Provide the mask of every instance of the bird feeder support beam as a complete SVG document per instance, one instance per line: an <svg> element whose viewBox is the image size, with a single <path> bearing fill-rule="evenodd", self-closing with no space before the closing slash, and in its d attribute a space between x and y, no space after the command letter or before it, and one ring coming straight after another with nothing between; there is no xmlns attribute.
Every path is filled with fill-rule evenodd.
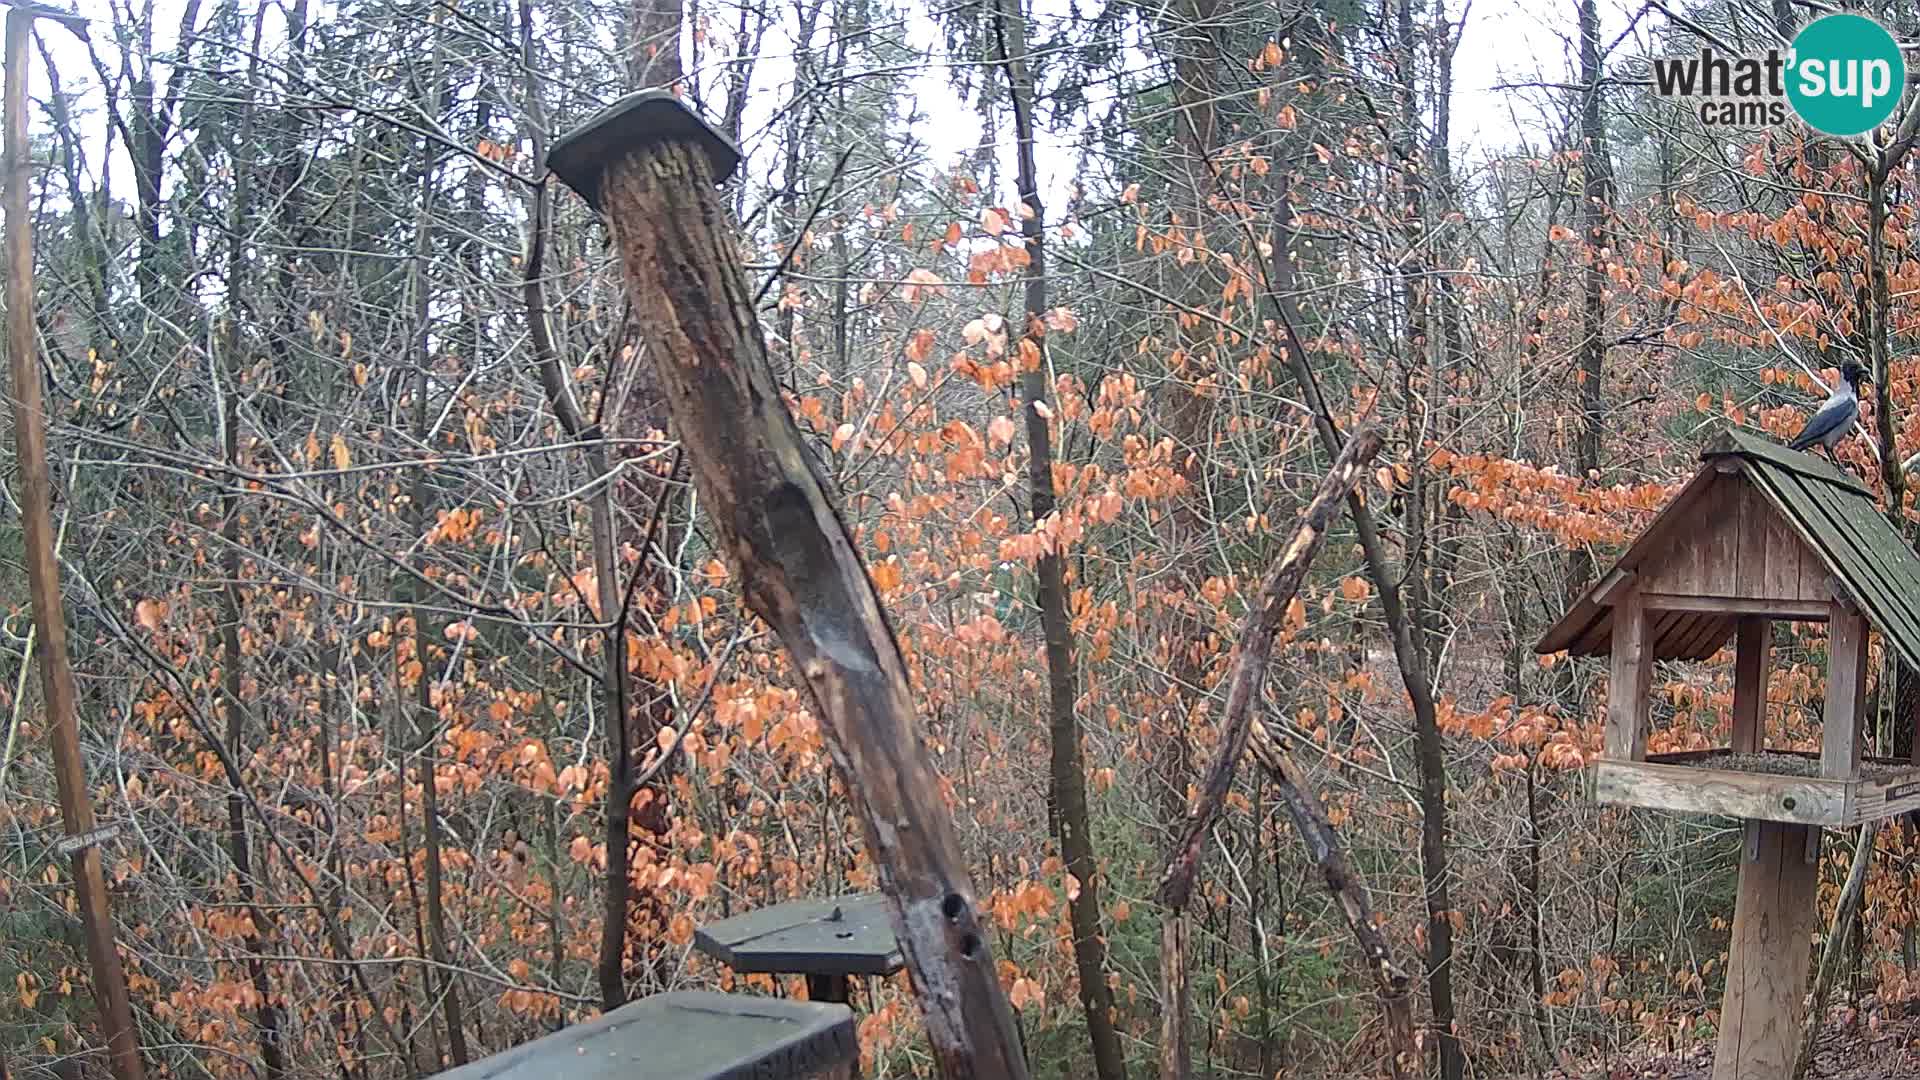
<svg viewBox="0 0 1920 1080"><path fill-rule="evenodd" d="M1609 758L1618 761L1645 761L1653 662L1653 654L1647 610L1637 590L1630 587L1615 602L1605 751Z"/></svg>
<svg viewBox="0 0 1920 1080"><path fill-rule="evenodd" d="M1829 617L1829 664L1827 689L1822 724L1822 776L1849 780L1857 775L1862 760L1863 714L1867 668L1868 623L1855 605L1836 598Z"/></svg>
<svg viewBox="0 0 1920 1080"><path fill-rule="evenodd" d="M1770 622L1766 617L1749 615L1740 617L1736 632L1736 652L1732 710L1731 749L1737 753L1757 753L1764 747L1767 687L1770 665Z"/></svg>

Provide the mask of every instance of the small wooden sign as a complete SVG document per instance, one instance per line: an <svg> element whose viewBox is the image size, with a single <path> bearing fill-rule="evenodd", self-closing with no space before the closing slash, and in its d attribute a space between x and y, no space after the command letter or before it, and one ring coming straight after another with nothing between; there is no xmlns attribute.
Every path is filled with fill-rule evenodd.
<svg viewBox="0 0 1920 1080"><path fill-rule="evenodd" d="M57 842L57 848L62 855L70 856L87 847L97 846L117 836L117 826L107 825L95 828L85 833L63 837Z"/></svg>

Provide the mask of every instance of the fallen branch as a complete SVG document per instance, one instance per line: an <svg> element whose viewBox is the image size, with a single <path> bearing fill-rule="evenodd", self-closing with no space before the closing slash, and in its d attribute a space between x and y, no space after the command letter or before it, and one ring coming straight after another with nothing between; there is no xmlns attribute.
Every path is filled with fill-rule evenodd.
<svg viewBox="0 0 1920 1080"><path fill-rule="evenodd" d="M1396 1054L1413 1050L1406 975L1393 965L1384 937L1374 923L1365 889L1352 874L1317 797L1277 741L1253 715L1278 631L1342 501L1352 493L1366 463L1380 450L1381 436L1370 428L1350 438L1297 524L1281 558L1268 573L1258 600L1243 620L1229 676L1220 742L1179 838L1167 857L1155 898L1163 909L1161 956L1162 997L1161 1074L1163 1080L1184 1079L1188 1069L1187 912L1207 834L1218 817L1248 743L1274 780L1302 837L1347 916L1379 984Z"/></svg>
<svg viewBox="0 0 1920 1080"><path fill-rule="evenodd" d="M1800 1050L1792 1075L1792 1080L1801 1080L1809 1070L1821 1029L1826 1003L1838 974L1841 958L1846 951L1855 925L1880 821L1869 821L1861 825L1849 874L1838 901L1833 921L1821 957Z"/></svg>

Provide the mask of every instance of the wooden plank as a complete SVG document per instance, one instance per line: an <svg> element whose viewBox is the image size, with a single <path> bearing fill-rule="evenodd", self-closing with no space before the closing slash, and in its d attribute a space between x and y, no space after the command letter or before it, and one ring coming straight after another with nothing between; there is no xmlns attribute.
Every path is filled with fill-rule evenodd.
<svg viewBox="0 0 1920 1080"><path fill-rule="evenodd" d="M1737 478L1740 496L1736 501L1735 513L1739 537L1738 552L1737 594L1746 597L1767 597L1767 546L1769 535L1768 520L1778 512L1759 490L1744 469ZM1776 598L1783 600L1796 598Z"/></svg>
<svg viewBox="0 0 1920 1080"><path fill-rule="evenodd" d="M1709 493L1711 516L1702 523L1707 527L1702 536L1702 579L1705 586L1701 591L1704 595L1737 596L1740 577L1738 570L1739 529L1738 510L1744 494L1740 477L1722 474Z"/></svg>
<svg viewBox="0 0 1920 1080"><path fill-rule="evenodd" d="M1682 657L1681 644L1697 629L1699 621L1703 616L1689 612L1656 612L1648 611L1646 615L1649 630L1647 638L1654 659L1676 659Z"/></svg>
<svg viewBox="0 0 1920 1080"><path fill-rule="evenodd" d="M1642 603L1648 610L1703 612L1733 615L1752 615L1797 621L1825 621L1829 612L1829 601L1794 600L1721 596L1686 595L1666 593L1641 593Z"/></svg>
<svg viewBox="0 0 1920 1080"><path fill-rule="evenodd" d="M853 1015L844 1005L697 991L684 991L656 995L629 1003L601 1016L440 1074L441 1080L644 1080L792 1080L835 1075L858 1055Z"/></svg>
<svg viewBox="0 0 1920 1080"><path fill-rule="evenodd" d="M1841 548L1829 546L1849 582L1858 577L1863 579L1854 597L1869 606L1869 613L1895 648L1912 659L1920 658L1920 561L1893 527L1871 502L1828 490L1824 502L1859 558L1848 560L1840 555Z"/></svg>
<svg viewBox="0 0 1920 1080"><path fill-rule="evenodd" d="M1639 761L1645 755L1653 662L1647 613L1641 605L1636 592L1629 592L1614 608L1615 627L1612 642L1606 756L1617 761Z"/></svg>
<svg viewBox="0 0 1920 1080"><path fill-rule="evenodd" d="M1737 632L1734 688L1733 692L1731 749L1740 753L1756 752L1763 748L1765 740L1766 696L1770 665L1771 630L1769 621L1765 617L1748 616L1740 619Z"/></svg>
<svg viewBox="0 0 1920 1080"><path fill-rule="evenodd" d="M1844 473L1826 460L1816 455L1791 450L1758 435L1729 428L1725 433L1729 447L1718 440L1701 454L1703 460L1709 460L1727 453L1734 453L1755 459L1768 466L1838 485L1870 498L1872 493L1858 478Z"/></svg>
<svg viewBox="0 0 1920 1080"><path fill-rule="evenodd" d="M1849 824L1857 824L1899 816L1920 809L1920 770L1915 770L1881 782L1862 782L1857 786L1849 805Z"/></svg>
<svg viewBox="0 0 1920 1080"><path fill-rule="evenodd" d="M1862 751L1868 632L1865 618L1850 605L1835 601L1829 623L1829 661L1827 689L1822 730L1822 773L1827 777L1849 779L1858 774Z"/></svg>
<svg viewBox="0 0 1920 1080"><path fill-rule="evenodd" d="M1688 659L1705 660L1717 654L1735 632L1738 622L1737 618L1729 615L1712 615L1702 614L1697 628L1687 641L1680 655Z"/></svg>
<svg viewBox="0 0 1920 1080"><path fill-rule="evenodd" d="M1594 797L1599 802L1671 811L1728 817L1838 826L1845 823L1849 782L1816 777L1787 777L1689 765L1603 760L1592 767Z"/></svg>
<svg viewBox="0 0 1920 1080"><path fill-rule="evenodd" d="M1781 1080L1792 1073L1802 1026L1811 934L1817 911L1817 865L1804 858L1809 844L1808 827L1769 821L1748 822L1747 829L1757 831L1756 858L1742 860L1733 925L1713 1080Z"/></svg>
<svg viewBox="0 0 1920 1080"><path fill-rule="evenodd" d="M1603 606L1611 606L1616 600L1621 591L1634 584L1636 575L1634 571L1616 566L1604 576L1591 594L1592 603Z"/></svg>
<svg viewBox="0 0 1920 1080"><path fill-rule="evenodd" d="M1573 656L1588 656L1605 655L1609 651L1613 624L1612 609L1602 609L1599 617L1595 619L1572 645L1567 647L1567 651ZM1541 650L1549 652L1559 650Z"/></svg>
<svg viewBox="0 0 1920 1080"><path fill-rule="evenodd" d="M695 947L739 972L818 975L889 975L901 969L904 960L887 912L885 896L875 893L832 898L793 901L744 913L695 930Z"/></svg>
<svg viewBox="0 0 1920 1080"><path fill-rule="evenodd" d="M1676 535L1690 519L1688 508L1695 498L1716 480L1713 468L1701 468L1659 513L1612 569L1632 571L1643 561L1663 554L1675 541ZM1594 597L1600 589L1617 590L1618 586L1609 570L1594 587L1573 602L1559 620L1542 635L1535 645L1535 652L1545 654L1561 651L1578 639L1588 636L1594 624L1596 609L1606 610L1604 606L1596 604ZM1575 655L1597 655L1598 648Z"/></svg>
<svg viewBox="0 0 1920 1080"><path fill-rule="evenodd" d="M1802 550L1807 543L1797 535L1791 522L1790 515L1776 510L1765 519L1765 575L1762 586L1767 596L1784 598L1807 599L1806 588L1802 581Z"/></svg>

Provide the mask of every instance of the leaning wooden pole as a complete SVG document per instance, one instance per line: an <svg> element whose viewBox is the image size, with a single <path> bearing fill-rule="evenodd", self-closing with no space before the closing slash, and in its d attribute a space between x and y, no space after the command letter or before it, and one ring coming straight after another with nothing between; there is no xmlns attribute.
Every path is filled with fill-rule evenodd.
<svg viewBox="0 0 1920 1080"><path fill-rule="evenodd" d="M878 871L935 1058L946 1077L1024 1080L1028 1072L940 785L923 751L902 655L861 559L775 382L737 246L715 186L739 163L736 149L669 94L653 91L622 100L554 144L550 169L603 213L623 260L632 316L669 405L692 475L749 607L775 630L815 700L837 769L858 810L869 855Z"/></svg>
<svg viewBox="0 0 1920 1080"><path fill-rule="evenodd" d="M5 224L8 271L6 290L14 430L20 474L20 504L34 628L41 643L38 660L66 839L60 847L71 850L76 898L115 1080L143 1080L144 1074L113 927L78 732L77 693L69 656L51 512L51 491L34 313L34 274L29 195L33 175L27 140L28 46L35 14L57 17L57 13L14 7L7 14L4 95Z"/></svg>
<svg viewBox="0 0 1920 1080"><path fill-rule="evenodd" d="M1316 797L1257 718L1262 687L1276 637L1336 514L1383 443L1379 431L1367 428L1350 438L1299 520L1244 617L1225 684L1227 689L1218 746L1178 837L1167 855L1155 897L1162 910L1161 968L1162 1000L1160 1056L1160 1080L1182 1080L1190 1074L1188 968L1190 926L1187 912L1208 835L1221 812L1249 740L1281 789L1303 838L1351 918L1356 907L1367 910L1366 927L1356 927L1370 966L1381 979L1381 996L1394 1040L1391 1057L1413 1050L1405 976L1393 965L1377 926L1373 926L1364 889L1347 867Z"/></svg>

